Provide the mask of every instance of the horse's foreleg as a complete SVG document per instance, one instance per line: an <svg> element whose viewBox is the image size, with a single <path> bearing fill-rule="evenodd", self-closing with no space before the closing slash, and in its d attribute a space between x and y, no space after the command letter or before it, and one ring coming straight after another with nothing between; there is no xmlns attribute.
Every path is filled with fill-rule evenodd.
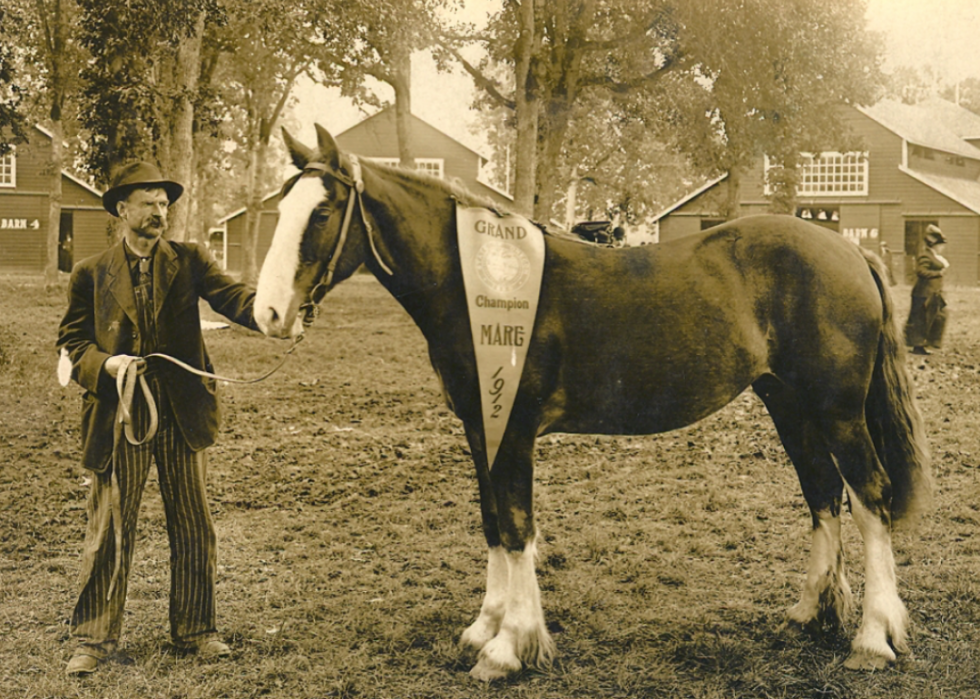
<svg viewBox="0 0 980 699"><path fill-rule="evenodd" d="M499 633L506 610L510 576L510 571L506 553L501 545L489 547L487 582L486 594L478 617L462 634L460 644L464 647L478 652Z"/></svg>
<svg viewBox="0 0 980 699"><path fill-rule="evenodd" d="M463 642L472 646L482 644L477 664L470 673L476 678L488 681L516 673L525 665L537 667L548 666L554 653L554 645L545 625L535 570L535 529L532 506L533 460L533 435L522 445L516 445L513 437L502 448L489 479L492 494L499 546L490 535L487 542L491 544L487 595L479 618L464 634ZM496 630L492 638L484 640L489 633ZM481 500L484 494L481 482Z"/></svg>
<svg viewBox="0 0 980 699"><path fill-rule="evenodd" d="M849 669L879 670L896 660L896 653L907 653L907 611L898 594L890 531L890 515L888 507L889 480L877 457L864 422L852 421L834 425L831 450L847 485L854 517L864 541L866 573L862 623L852 643L851 652L845 664Z"/></svg>
<svg viewBox="0 0 980 699"><path fill-rule="evenodd" d="M486 593L478 618L461 634L460 645L471 650L479 651L498 633L506 610L510 573L505 551L502 545L498 526L497 507L486 459L481 429L471 429L467 425L466 432L475 463L480 495L482 526L489 549Z"/></svg>

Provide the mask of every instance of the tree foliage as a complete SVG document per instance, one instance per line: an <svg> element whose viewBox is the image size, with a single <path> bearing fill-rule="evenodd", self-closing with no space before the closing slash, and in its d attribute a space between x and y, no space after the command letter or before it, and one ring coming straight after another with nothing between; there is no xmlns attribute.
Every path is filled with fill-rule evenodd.
<svg viewBox="0 0 980 699"><path fill-rule="evenodd" d="M311 0L310 18L321 42L318 65L324 84L340 86L342 94L360 103L382 107L382 101L377 93L371 89L371 80L386 84L394 90L400 161L404 167L414 167L413 139L411 132L411 58L413 53L428 48L433 43L438 11L450 5L448 0Z"/></svg>
<svg viewBox="0 0 980 699"><path fill-rule="evenodd" d="M0 7L0 156L6 155L13 144L26 140L27 120L21 109L24 98L24 89L18 79L14 46L15 37L19 34L19 20L8 8Z"/></svg>
<svg viewBox="0 0 980 699"><path fill-rule="evenodd" d="M737 3L721 0L680 3L664 0L640 4L627 0L516 0L507 3L483 35L444 35L442 45L460 61L491 100L515 111L517 151L516 194L518 204L543 220L554 215L553 203L568 184L555 178L581 169L569 150L576 122L587 123L591 114L606 114L610 124L643 124L623 146L635 163L648 155L649 139L675 144L702 173L733 172L764 152L788 158L799 150L842 137L834 105L871 101L878 78L878 45L864 30L864 3L850 0L747 0ZM484 45L487 59L473 66L457 50L468 41ZM497 80L500 65L513 72L513 80Z"/></svg>

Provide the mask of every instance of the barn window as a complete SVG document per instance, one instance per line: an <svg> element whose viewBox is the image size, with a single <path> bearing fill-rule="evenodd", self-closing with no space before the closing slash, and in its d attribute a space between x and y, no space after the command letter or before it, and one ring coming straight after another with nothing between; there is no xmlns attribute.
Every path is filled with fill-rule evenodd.
<svg viewBox="0 0 980 699"><path fill-rule="evenodd" d="M856 153L824 152L817 156L809 153L801 153L799 165L797 192L798 196L859 196L868 194L868 153ZM779 163L766 156L764 165L766 178L765 194L770 196L773 192L770 182L770 171L780 167Z"/></svg>
<svg viewBox="0 0 980 699"><path fill-rule="evenodd" d="M416 158L415 161L417 171L426 173L441 178L443 177L443 159L425 158ZM381 164L395 167L399 166L400 162L399 158L368 158L368 160Z"/></svg>
<svg viewBox="0 0 980 699"><path fill-rule="evenodd" d="M443 159L421 158L416 158L416 167L418 171L423 172L441 178L443 177Z"/></svg>
<svg viewBox="0 0 980 699"><path fill-rule="evenodd" d="M16 186L16 159L14 153L10 153L0 157L0 187L9 187L11 188Z"/></svg>
<svg viewBox="0 0 980 699"><path fill-rule="evenodd" d="M801 154L800 178L797 193L803 196L838 195L868 195L868 161L866 153L853 153L826 152L817 156L810 154Z"/></svg>

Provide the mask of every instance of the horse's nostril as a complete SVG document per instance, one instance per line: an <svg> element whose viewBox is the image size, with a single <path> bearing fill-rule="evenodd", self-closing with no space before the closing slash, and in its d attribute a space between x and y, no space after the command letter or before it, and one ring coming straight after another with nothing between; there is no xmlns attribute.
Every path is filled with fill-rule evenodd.
<svg viewBox="0 0 980 699"><path fill-rule="evenodd" d="M277 312L274 308L270 307L269 309L270 313L270 324L275 324L279 321L279 317Z"/></svg>

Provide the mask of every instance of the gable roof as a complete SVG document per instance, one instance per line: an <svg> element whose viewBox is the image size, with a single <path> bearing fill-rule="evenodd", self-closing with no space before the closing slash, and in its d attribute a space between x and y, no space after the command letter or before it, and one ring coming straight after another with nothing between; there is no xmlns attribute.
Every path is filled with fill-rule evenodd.
<svg viewBox="0 0 980 699"><path fill-rule="evenodd" d="M980 182L970 179L958 178L917 171L900 165L899 170L975 213L980 215Z"/></svg>
<svg viewBox="0 0 980 699"><path fill-rule="evenodd" d="M659 221L664 217L715 186L728 177L728 172L707 182L697 189L677 201L659 213L652 219L651 223L655 223Z"/></svg>
<svg viewBox="0 0 980 699"><path fill-rule="evenodd" d="M856 107L859 111L907 141L941 151L974 159L980 159L980 150L964 140L965 136L957 132L972 130L973 119L961 113L968 111L954 104L940 105L938 100L912 105L889 99L885 99L869 107ZM974 124L980 128L980 119Z"/></svg>
<svg viewBox="0 0 980 699"><path fill-rule="evenodd" d="M411 117L414 122L428 129L434 130L443 137L461 146L479 158L484 163L489 160L486 156L479 152L416 115L412 113ZM340 138L346 134L363 129L373 121L383 118L394 118L394 107L390 106L366 118L347 129L337 134L335 138Z"/></svg>
<svg viewBox="0 0 980 699"><path fill-rule="evenodd" d="M101 199L103 192L83 180L66 169L62 169L62 176L65 177ZM34 124L34 128L49 139L53 141L53 134L47 129L39 124Z"/></svg>

